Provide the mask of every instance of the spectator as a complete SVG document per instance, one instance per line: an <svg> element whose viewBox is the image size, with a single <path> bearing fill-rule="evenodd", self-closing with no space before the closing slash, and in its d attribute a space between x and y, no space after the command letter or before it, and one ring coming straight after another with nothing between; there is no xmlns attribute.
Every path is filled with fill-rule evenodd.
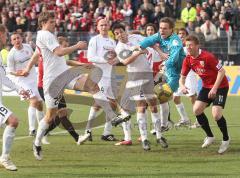
<svg viewBox="0 0 240 178"><path fill-rule="evenodd" d="M159 5L156 5L154 9L155 9L154 13L152 13L150 20L151 22L157 26L159 25L160 19L164 17L164 15L161 11L161 9Z"/></svg>
<svg viewBox="0 0 240 178"><path fill-rule="evenodd" d="M35 11L32 11L30 14L30 19L28 21L28 29L27 30L31 32L36 32L38 28L38 21L37 16Z"/></svg>
<svg viewBox="0 0 240 178"><path fill-rule="evenodd" d="M55 28L57 32L65 32L66 31L65 27L63 23L60 19L56 19L56 23Z"/></svg>
<svg viewBox="0 0 240 178"><path fill-rule="evenodd" d="M143 15L142 12L142 10L140 9L138 9L137 14L134 19L133 22L133 29L136 30L138 29L141 23L140 23L142 15Z"/></svg>
<svg viewBox="0 0 240 178"><path fill-rule="evenodd" d="M205 21L205 23L200 27L202 32L203 32L204 36L205 36L205 40L206 42L211 41L217 39L217 30L215 25L211 22L209 18L206 18Z"/></svg>
<svg viewBox="0 0 240 178"><path fill-rule="evenodd" d="M9 11L8 15L9 17L8 16L7 26L8 32L13 32L15 30L16 20L14 14L14 12L13 11Z"/></svg>
<svg viewBox="0 0 240 178"><path fill-rule="evenodd" d="M159 5L161 9L161 11L164 15L164 17L173 17L173 13L167 5L166 5L164 0L159 0L158 6Z"/></svg>
<svg viewBox="0 0 240 178"><path fill-rule="evenodd" d="M150 0L143 0L143 3L140 7L140 8L142 11L142 12L146 18L148 18L149 18L154 11L154 7L153 4L148 1ZM148 20L150 19L148 19L146 19Z"/></svg>
<svg viewBox="0 0 240 178"><path fill-rule="evenodd" d="M123 10L122 8L120 12L123 14L124 20L125 22L130 23L131 19L131 16L133 12L131 8L132 7L127 4L125 2L123 5Z"/></svg>
<svg viewBox="0 0 240 178"><path fill-rule="evenodd" d="M194 22L196 20L197 12L195 7L193 7L193 3L192 0L187 0L187 6L182 10L181 15L181 19L186 25L189 21Z"/></svg>
<svg viewBox="0 0 240 178"><path fill-rule="evenodd" d="M112 20L115 21L123 21L124 20L124 16L123 15L120 11L121 11L121 8L119 7L118 6L115 13L112 13Z"/></svg>

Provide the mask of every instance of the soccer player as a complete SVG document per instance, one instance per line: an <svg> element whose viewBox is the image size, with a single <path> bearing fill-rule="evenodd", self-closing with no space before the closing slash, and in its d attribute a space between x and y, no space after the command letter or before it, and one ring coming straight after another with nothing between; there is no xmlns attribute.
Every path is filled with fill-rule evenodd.
<svg viewBox="0 0 240 178"><path fill-rule="evenodd" d="M177 91L173 93L173 100L176 106L178 112L180 116L180 118L179 122L174 125L178 127L185 126L189 126L190 124L190 120L186 112L184 105L181 101L181 96L184 96L184 94L182 93L180 88L179 87ZM187 76L186 81L186 86L187 86L189 90L188 94L185 95L188 96L192 104L193 105L196 100L197 96L197 78L195 73L191 70L190 71ZM187 52L185 46L185 39L188 34L187 30L184 28L180 28L177 33L181 40L182 40L184 46L184 50L186 54ZM198 127L198 122L195 122L192 127Z"/></svg>
<svg viewBox="0 0 240 178"><path fill-rule="evenodd" d="M166 78L167 86L168 90L172 93L176 91L177 90L179 86L178 81L180 77L180 73L183 59L184 59L185 55L181 39L179 38L177 34L173 33L174 25L174 23L172 19L168 17L165 17L160 20L159 28L159 32L153 35L146 38L142 41L139 43L141 49L145 49L152 46L156 44L157 44L161 45L159 46L161 50L157 49L160 55L162 55L162 51L170 55L166 58L163 58L165 67L165 72L167 79ZM160 101L160 105L161 111L160 110L161 117L161 130L164 131L168 130L168 123L169 107L168 102L164 101L162 104Z"/></svg>
<svg viewBox="0 0 240 178"><path fill-rule="evenodd" d="M144 37L140 35L128 35L125 30L124 26L120 24L115 24L112 29L115 36L118 41L118 43L115 50L120 61L122 63L127 66L128 77L128 81L126 84L125 96L123 93L123 97L127 96L126 100L133 99L136 104L137 116L137 120L141 137L143 149L146 150L151 150L150 143L147 137L147 123L146 108L147 103L151 111L151 114L154 119L156 127L156 133L157 143L160 144L164 148L168 147L166 140L162 135L160 131L160 117L157 106L157 99L153 92L154 83L153 82L153 75L151 65L151 61L148 60L149 55L152 53L147 51L151 51L153 49L135 51L132 55L125 58L123 56L123 51L128 50L135 47ZM128 97L130 92L131 98Z"/></svg>
<svg viewBox="0 0 240 178"><path fill-rule="evenodd" d="M87 54L88 61L90 61L91 62L102 70L102 76L99 82L98 81L98 85L100 89L104 94L111 102L113 108L114 108L115 111L117 106L116 101L116 90L116 81L115 76L112 65L107 62L110 61L116 57L117 56L111 55L108 57L113 57L108 60L104 57L107 53L115 53L114 49L115 49L116 45L115 41L108 36L109 27L109 23L106 19L102 19L98 21L97 25L97 29L99 32L99 34L91 38L89 42ZM104 128L103 135L102 133L101 139L105 141L115 141L117 140L111 132L112 128L111 122L109 118L106 118L106 122ZM91 128L91 123L96 117L98 110L99 112L100 106L95 103L94 104L90 109L88 120L89 121L86 130L86 132L92 133ZM90 141L92 140L92 136L90 136Z"/></svg>
<svg viewBox="0 0 240 178"><path fill-rule="evenodd" d="M2 126L6 124L6 126L3 133L2 146L2 153L0 159L0 164L8 170L12 171L16 171L18 169L10 159L10 152L15 135L16 128L18 127L18 119L10 110L0 103L0 126ZM0 54L0 87L2 87L2 83L3 84L10 88L15 90L25 98L29 97L29 93L23 90L18 86L13 83L6 75L4 68L2 65L2 58ZM7 29L1 23L0 26L0 49L2 49L6 43L7 37Z"/></svg>
<svg viewBox="0 0 240 178"><path fill-rule="evenodd" d="M41 140L49 126L53 120L56 116L58 108L57 107L61 98L62 92L58 93L57 96L53 96L54 94L49 91L51 88L52 82L64 82L58 77L69 77L70 73L66 75L60 75L65 72L69 72L68 67L64 58L64 55L69 54L76 50L86 48L87 46L86 42L80 41L76 44L65 48L61 47L55 35L53 34L55 29L55 19L54 13L50 12L42 12L39 16L38 21L41 29L42 30L38 31L36 43L38 50L39 50L43 60L43 69L44 73L43 78L43 86L46 108L46 114L44 118L40 121L37 132L35 142L34 140L33 147L34 155L37 160L42 160L41 147ZM67 88L77 90L87 91L92 94L93 97L97 104L101 106L108 117L112 119L112 125L118 125L118 124L128 120L130 118L123 118L121 115L119 116L113 111L106 96L100 91L96 83L89 79L87 75L83 74L70 81L70 83L62 83Z"/></svg>
<svg viewBox="0 0 240 178"><path fill-rule="evenodd" d="M228 134L227 125L226 121L223 115L223 111L227 97L229 86L227 78L225 74L225 70L214 55L209 52L199 49L199 39L195 36L189 35L186 39L186 46L188 54L183 63L181 74L181 79L180 77L179 83L183 93L188 93L188 89L185 85L185 81L187 75L191 69L201 78L203 82L203 86L198 95L198 97L193 107L193 111L199 123L207 136L204 140L204 143L202 144L202 148L205 148L209 146L214 142L215 138L210 128L207 116L204 113L205 108L209 106L212 102L212 115L216 122L223 135L223 140L219 148L218 153L221 154L225 152L228 148L230 143L230 139Z"/></svg>
<svg viewBox="0 0 240 178"><path fill-rule="evenodd" d="M23 41L23 40L20 34L14 32L11 36L11 42L13 46L8 54L7 63L10 74L14 76L13 78L15 82L19 84L24 90L28 91L30 95L29 102L28 112L29 130L29 135L31 136L35 136L36 132L35 127L36 123L36 119L38 122L44 117L42 100L37 89L37 74L34 68L31 69L28 74L22 73L23 70L26 66L29 60L33 54L33 51L30 45L21 42Z"/></svg>

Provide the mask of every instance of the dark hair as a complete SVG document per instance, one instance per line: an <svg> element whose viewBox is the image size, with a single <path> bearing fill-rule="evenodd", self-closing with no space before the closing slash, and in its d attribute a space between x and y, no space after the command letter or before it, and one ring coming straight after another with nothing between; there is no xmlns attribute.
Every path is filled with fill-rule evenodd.
<svg viewBox="0 0 240 178"><path fill-rule="evenodd" d="M157 32L157 28L155 24L151 23L149 23L145 25L144 32L146 34L147 27L149 27L149 26L154 28L155 34Z"/></svg>
<svg viewBox="0 0 240 178"><path fill-rule="evenodd" d="M45 23L50 19L55 17L54 12L43 12L39 15L38 19L38 23L40 28L42 28L42 23Z"/></svg>
<svg viewBox="0 0 240 178"><path fill-rule="evenodd" d="M173 29L175 25L174 22L174 20L172 18L168 17L163 17L162 19L161 17L160 23L165 23L169 24L169 27Z"/></svg>
<svg viewBox="0 0 240 178"><path fill-rule="evenodd" d="M191 41L198 45L200 44L200 42L197 36L193 35L190 35L186 37L185 40L186 41Z"/></svg>
<svg viewBox="0 0 240 178"><path fill-rule="evenodd" d="M125 32L125 26L123 24L119 23L116 23L112 25L111 29L113 34L115 33L113 32L117 29L123 29Z"/></svg>
<svg viewBox="0 0 240 178"><path fill-rule="evenodd" d="M7 31L6 27L2 24L0 24L0 32L5 33Z"/></svg>
<svg viewBox="0 0 240 178"><path fill-rule="evenodd" d="M177 31L178 34L180 31L184 31L186 34L187 36L188 34L188 30L187 32L186 28L179 28Z"/></svg>

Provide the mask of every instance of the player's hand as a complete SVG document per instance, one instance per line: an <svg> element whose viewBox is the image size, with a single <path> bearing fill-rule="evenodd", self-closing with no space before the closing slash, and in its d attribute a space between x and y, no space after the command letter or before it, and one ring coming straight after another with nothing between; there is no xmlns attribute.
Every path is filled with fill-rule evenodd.
<svg viewBox="0 0 240 178"><path fill-rule="evenodd" d="M117 55L115 51L113 50L108 50L104 56L104 58L106 61L113 60L115 58L116 58Z"/></svg>
<svg viewBox="0 0 240 178"><path fill-rule="evenodd" d="M168 53L161 52L159 53L161 60L163 60L164 61L168 59L169 55Z"/></svg>
<svg viewBox="0 0 240 178"><path fill-rule="evenodd" d="M80 49L86 49L87 47L87 42L85 41L80 41L76 44L79 50Z"/></svg>
<svg viewBox="0 0 240 178"><path fill-rule="evenodd" d="M25 91L26 90L22 90L19 92L19 96L20 94L23 98L24 99L29 99L30 97L29 92Z"/></svg>
<svg viewBox="0 0 240 178"><path fill-rule="evenodd" d="M17 70L16 73L17 76L24 76L25 77L29 75L29 72L25 70Z"/></svg>
<svg viewBox="0 0 240 178"><path fill-rule="evenodd" d="M180 86L181 92L184 94L188 94L189 92L188 91L189 89L185 86Z"/></svg>
<svg viewBox="0 0 240 178"><path fill-rule="evenodd" d="M112 65L116 65L117 64L120 62L118 58L116 57L111 60L108 60L108 64Z"/></svg>
<svg viewBox="0 0 240 178"><path fill-rule="evenodd" d="M208 96L209 99L214 99L216 97L217 89L213 88L209 91Z"/></svg>

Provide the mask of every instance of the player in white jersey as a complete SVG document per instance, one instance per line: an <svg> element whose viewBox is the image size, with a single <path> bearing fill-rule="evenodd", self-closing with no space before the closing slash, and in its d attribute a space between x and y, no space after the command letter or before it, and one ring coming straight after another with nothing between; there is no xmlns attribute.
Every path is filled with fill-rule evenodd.
<svg viewBox="0 0 240 178"><path fill-rule="evenodd" d="M137 115L137 120L139 127L141 137L142 141L142 145L144 150L150 150L150 143L147 137L147 126L146 105L147 103L151 111L151 114L155 119L157 143L161 144L164 149L168 147L166 140L162 135L160 131L160 117L157 106L157 97L154 95L153 90L154 85L153 80L153 75L151 65L151 61L148 60L152 49L148 48L147 50L134 51L131 55L125 58L124 56L124 52L135 47L138 46L139 42L143 40L144 37L140 35L128 35L125 30L125 27L121 24L115 24L112 29L113 32L118 42L117 46L115 50L120 61L122 63L127 66L128 80L126 84L126 88L125 92L123 96L125 100L129 100L129 98L135 101L136 105ZM124 107L126 106L122 106L122 109L128 109Z"/></svg>
<svg viewBox="0 0 240 178"><path fill-rule="evenodd" d="M99 32L99 34L91 38L89 42L87 56L88 60L101 69L102 73L102 77L98 83L98 85L100 89L107 97L112 102L112 106L113 106L115 110L117 105L115 96L116 94L114 90L116 90L115 78L115 74L114 74L112 65L108 63L107 57L109 57L108 53L109 54L113 54L111 57L115 58L114 53L116 52L114 52L116 45L115 41L108 36L109 24L106 19L102 19L98 21L97 28ZM112 133L111 135L112 126L109 118L106 118L106 121L103 133L101 137L102 140L109 141L116 141L116 139ZM88 120L89 121L86 130L86 132L92 133L91 127L91 122L92 124L93 119L95 119L98 111L99 111L100 107L95 102L94 104L90 109ZM92 134L91 135L89 139L91 142L92 138Z"/></svg>
<svg viewBox="0 0 240 178"><path fill-rule="evenodd" d="M108 116L108 117L112 119L112 124L117 125L122 122L130 118L122 118L122 116L117 116L110 106L109 101L104 94L100 91L98 86L85 74L80 75L72 79L75 75L69 70L63 55L69 54L76 50L86 48L87 46L86 42L80 41L76 44L72 46L66 47L61 47L54 33L55 29L55 19L54 13L50 12L43 12L39 15L38 22L41 29L37 35L36 45L40 52L43 60L43 69L44 73L43 78L43 87L45 99L46 109L46 114L44 118L40 121L37 132L35 142L34 140L33 147L34 155L37 160L42 160L41 147L41 140L52 121L56 117L58 108L57 107L61 98L62 93L64 88L67 88L77 90L87 91L92 94L93 97L99 106L100 105ZM88 139L88 133L85 138ZM52 84L58 84L55 86Z"/></svg>
<svg viewBox="0 0 240 178"><path fill-rule="evenodd" d="M183 94L179 86L178 90L173 94L173 100L176 106L178 112L180 116L180 118L179 122L174 125L178 127L183 126L189 126L190 124L190 120L185 110L184 104L181 101L181 96L187 96L189 97L192 104L194 104L197 98L197 87L198 85L196 73L191 70L188 74L186 78L186 82L185 84L188 89L188 94ZM183 42L183 46L184 44L184 40L188 34L187 30L184 28L180 28L178 31L178 35L181 39ZM191 126L193 128L200 127L200 126L197 121ZM186 54L187 52L184 46L184 50Z"/></svg>
<svg viewBox="0 0 240 178"><path fill-rule="evenodd" d="M18 125L18 118L15 116L13 114L9 109L0 103L0 126L2 126L6 125L6 126L3 133L2 146L2 153L0 159L0 165L4 166L7 170L14 171L18 170L17 169L17 168L10 159L10 156L9 156L13 141L15 136L15 132ZM2 88L2 84L3 84L10 88L15 90L19 93L23 95L24 98L29 96L27 92L23 90L18 86L15 85L6 75L4 68L2 64L2 58L0 54L0 88ZM7 35L6 33L7 31L5 27L1 24L0 25L0 50L6 43Z"/></svg>
<svg viewBox="0 0 240 178"><path fill-rule="evenodd" d="M35 128L36 120L40 121L43 117L43 115L44 117L42 100L39 94L37 87L37 74L34 68L28 73L22 73L23 69L26 67L29 60L33 54L33 51L30 45L22 43L22 39L21 35L17 33L13 33L11 36L11 42L13 46L8 54L7 63L10 74L14 76L13 78L15 82L19 84L24 90L28 91L30 96L29 101L28 113L29 129L29 135L34 137L36 132Z"/></svg>

